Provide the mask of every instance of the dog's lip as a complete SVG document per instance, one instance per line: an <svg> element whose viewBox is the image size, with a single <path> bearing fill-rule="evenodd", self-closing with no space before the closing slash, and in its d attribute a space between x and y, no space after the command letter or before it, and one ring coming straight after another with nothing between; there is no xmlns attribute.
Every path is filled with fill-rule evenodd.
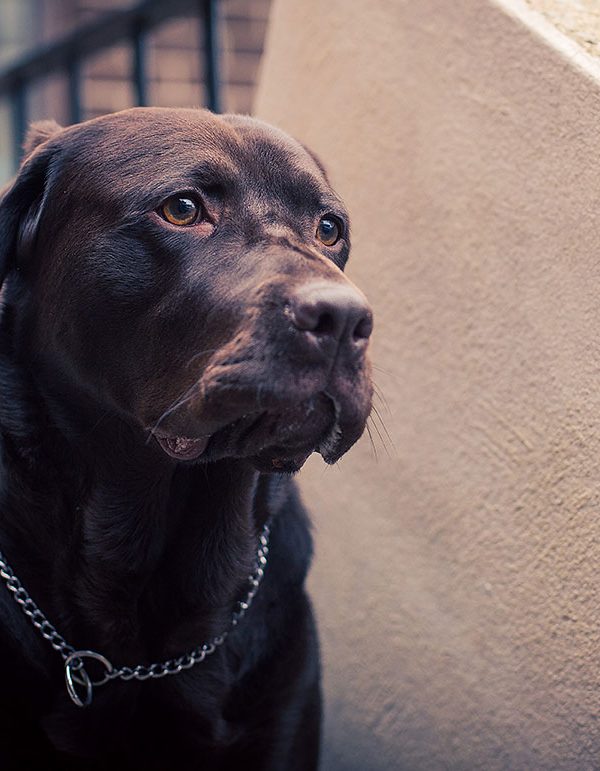
<svg viewBox="0 0 600 771"><path fill-rule="evenodd" d="M300 450L282 447L266 448L257 455L251 458L253 464L260 472L293 473L300 469L314 450L313 448ZM163 451L172 458L179 461L190 461L199 459L207 450L212 435L197 437L179 436L155 432L154 436Z"/></svg>
<svg viewBox="0 0 600 771"><path fill-rule="evenodd" d="M300 470L308 458L315 450L311 448L297 453L286 448L270 448L251 458L253 464L256 469L263 473L294 473Z"/></svg>
<svg viewBox="0 0 600 771"><path fill-rule="evenodd" d="M329 394L319 393L321 407L329 405L330 418L320 427L321 418L316 408L315 398L311 398L303 405L294 405L294 414L288 416L290 422L286 431L274 430L274 422L283 414L266 410L245 413L222 425L215 422L205 424L204 430L195 431L190 435L184 426L151 431L164 453L178 461L211 461L226 457L246 458L262 473L294 473L300 469L313 452L319 452L329 464L338 456L337 448L340 431L338 424L339 408L336 402ZM303 428L312 422L312 427L306 434Z"/></svg>
<svg viewBox="0 0 600 771"><path fill-rule="evenodd" d="M211 437L207 436L198 437L176 436L172 435L155 433L154 435L162 450L171 457L177 460L194 460L198 458L205 452Z"/></svg>

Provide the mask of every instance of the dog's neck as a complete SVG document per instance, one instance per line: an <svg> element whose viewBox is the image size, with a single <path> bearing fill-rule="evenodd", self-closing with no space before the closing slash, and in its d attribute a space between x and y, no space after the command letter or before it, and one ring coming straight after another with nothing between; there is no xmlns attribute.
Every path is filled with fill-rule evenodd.
<svg viewBox="0 0 600 771"><path fill-rule="evenodd" d="M246 463L234 460L187 467L175 464L142 441L121 419L110 415L79 416L76 428L65 419L75 407L61 396L41 394L34 378L3 348L0 419L4 458L12 473L3 475L0 520L0 544L24 584L64 636L72 638L74 645L100 650L124 664L178 653L221 632L228 624L233 604L250 569L256 546L256 534L269 512L256 512L258 474ZM156 634L156 618L168 636L162 640ZM259 482L263 487L271 482L264 478Z"/></svg>
<svg viewBox="0 0 600 771"><path fill-rule="evenodd" d="M228 623L233 603L250 568L256 545L257 526L253 504L257 474L248 467L233 461L214 464L209 468L195 467L173 468L171 464L151 464L142 450L120 448L116 464L94 465L85 502L81 505L78 550L81 572L76 601L83 614L89 614L88 633L96 639L100 629L104 641L145 638L157 647L147 655L157 656L179 652L193 641L201 642L222 631ZM155 630L144 630L144 624L152 624L160 614L162 628L175 634L170 640L157 640ZM93 445L88 452L94 457Z"/></svg>

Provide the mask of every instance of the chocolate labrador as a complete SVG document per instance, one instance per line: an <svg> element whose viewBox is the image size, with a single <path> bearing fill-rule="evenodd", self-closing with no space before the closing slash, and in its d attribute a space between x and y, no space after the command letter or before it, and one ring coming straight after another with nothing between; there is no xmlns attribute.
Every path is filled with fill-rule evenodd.
<svg viewBox="0 0 600 771"><path fill-rule="evenodd" d="M373 321L365 297L342 273L349 253L349 219L316 157L284 133L249 117L214 115L206 111L139 108L65 128L47 121L31 128L19 173L0 201L0 263L4 289L0 334L0 769L161 769L311 771L318 760L320 705L318 648L314 620L303 584L312 552L308 521L292 477L313 451L334 464L361 435L370 409L371 381L366 351Z"/></svg>

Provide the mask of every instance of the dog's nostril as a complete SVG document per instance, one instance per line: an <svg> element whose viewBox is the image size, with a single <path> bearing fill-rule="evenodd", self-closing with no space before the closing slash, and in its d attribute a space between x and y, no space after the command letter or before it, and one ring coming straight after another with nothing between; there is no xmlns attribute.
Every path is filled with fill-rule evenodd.
<svg viewBox="0 0 600 771"><path fill-rule="evenodd" d="M338 324L335 313L321 298L307 297L294 298L297 301L292 303L292 320L297 329L319 335L336 335Z"/></svg>
<svg viewBox="0 0 600 771"><path fill-rule="evenodd" d="M369 339L371 335L373 327L372 315L370 313L360 318L353 331L353 339L357 342Z"/></svg>

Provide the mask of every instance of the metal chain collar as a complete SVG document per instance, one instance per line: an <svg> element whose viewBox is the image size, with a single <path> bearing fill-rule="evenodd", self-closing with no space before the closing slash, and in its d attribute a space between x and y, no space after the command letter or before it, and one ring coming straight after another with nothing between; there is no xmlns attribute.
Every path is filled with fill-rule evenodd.
<svg viewBox="0 0 600 771"><path fill-rule="evenodd" d="M0 573L13 597L33 625L63 658L67 691L73 702L81 708L91 704L94 686L100 686L114 679L130 680L134 679L142 681L177 674L198 664L216 651L246 614L258 590L267 562L270 528L268 522L263 528L259 539L254 570L247 579L250 587L244 599L237 602L228 629L208 642L198 646L184 655L153 664L116 668L102 654L89 650L77 650L64 639L36 604L19 580L0 551ZM104 676L94 681L85 669L85 659L98 662L104 669Z"/></svg>

